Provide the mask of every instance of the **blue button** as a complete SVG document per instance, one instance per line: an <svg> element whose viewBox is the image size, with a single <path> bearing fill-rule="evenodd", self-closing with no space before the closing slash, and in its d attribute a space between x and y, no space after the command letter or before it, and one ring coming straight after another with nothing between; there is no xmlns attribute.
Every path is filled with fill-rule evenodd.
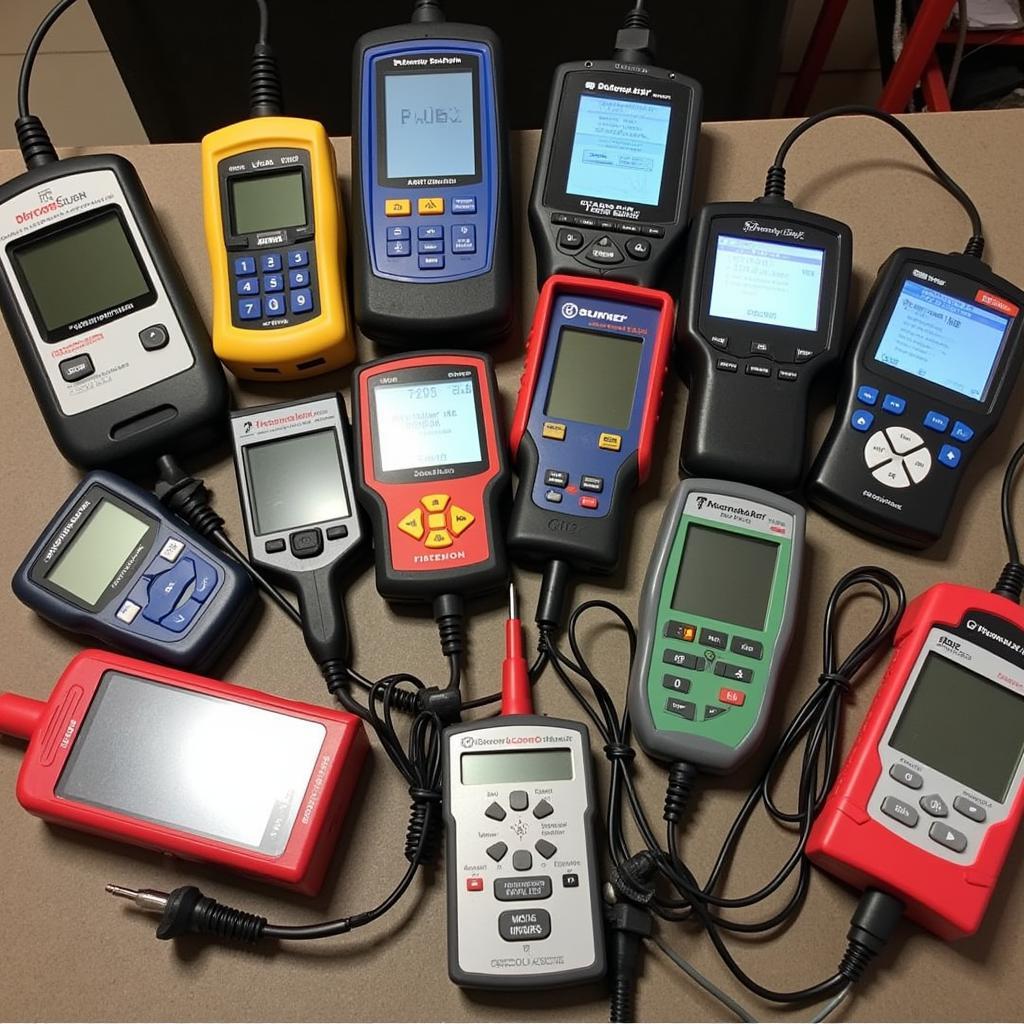
<svg viewBox="0 0 1024 1024"><path fill-rule="evenodd" d="M407 239L401 239L386 242L386 252L389 257L403 257L411 255L411 241Z"/></svg>
<svg viewBox="0 0 1024 1024"><path fill-rule="evenodd" d="M962 457L962 453L960 449L952 445L947 444L942 446L938 458L939 463L949 468L953 468L957 467Z"/></svg>
<svg viewBox="0 0 1024 1024"><path fill-rule="evenodd" d="M190 599L161 620L161 625L175 633L181 633L188 627L202 609L203 605L199 601Z"/></svg>
<svg viewBox="0 0 1024 1024"><path fill-rule="evenodd" d="M409 225L396 225L394 226L388 226L386 230L386 241L410 240L411 236Z"/></svg>
<svg viewBox="0 0 1024 1024"><path fill-rule="evenodd" d="M951 437L955 440L962 442L968 442L973 438L975 431L966 424L961 421L956 421L951 432Z"/></svg>
<svg viewBox="0 0 1024 1024"><path fill-rule="evenodd" d="M291 269L288 273L290 288L304 288L310 286L310 273L308 269Z"/></svg>
<svg viewBox="0 0 1024 1024"><path fill-rule="evenodd" d="M204 602L215 589L219 578L217 571L212 565L194 555L192 559L195 567L195 581L191 598L198 602Z"/></svg>
<svg viewBox="0 0 1024 1024"><path fill-rule="evenodd" d="M258 294L260 290L259 280L255 277L236 278L236 292L240 295L251 295Z"/></svg>
<svg viewBox="0 0 1024 1024"><path fill-rule="evenodd" d="M949 416L936 411L929 411L926 415L923 421L923 425L928 429L941 433L945 432L949 424Z"/></svg>
<svg viewBox="0 0 1024 1024"><path fill-rule="evenodd" d="M280 271L282 268L282 259L280 254L272 253L263 253L260 258L260 267L262 271L269 272Z"/></svg>
<svg viewBox="0 0 1024 1024"><path fill-rule="evenodd" d="M243 299L238 301L238 315L241 320L253 320L260 319L262 315L261 310L261 301L257 298L255 299Z"/></svg>
<svg viewBox="0 0 1024 1024"><path fill-rule="evenodd" d="M142 612L144 619L158 623L174 609L184 591L193 580L195 575L195 566L190 558L183 557L168 570L154 577L149 584L148 601Z"/></svg>
<svg viewBox="0 0 1024 1024"><path fill-rule="evenodd" d="M452 229L451 249L453 253L471 254L476 252L476 241L475 224L456 224Z"/></svg>
<svg viewBox="0 0 1024 1024"><path fill-rule="evenodd" d="M285 304L283 296L279 295L273 295L267 297L265 301L265 311L267 316L275 316L283 314L285 309Z"/></svg>
<svg viewBox="0 0 1024 1024"><path fill-rule="evenodd" d="M284 281L283 274L268 274L263 276L263 288L265 292L270 293L281 292L284 288Z"/></svg>
<svg viewBox="0 0 1024 1024"><path fill-rule="evenodd" d="M420 225L417 230L417 238L421 240L432 239L443 239L444 235L444 230L442 225L436 224L430 225Z"/></svg>
<svg viewBox="0 0 1024 1024"><path fill-rule="evenodd" d="M879 389L869 386L863 385L858 388L857 395L858 400L864 404L872 406L876 404L879 393Z"/></svg>
<svg viewBox="0 0 1024 1024"><path fill-rule="evenodd" d="M311 289L298 289L291 292L289 297L291 313L295 314L303 314L311 311L313 307L313 302Z"/></svg>
<svg viewBox="0 0 1024 1024"><path fill-rule="evenodd" d="M287 255L287 263L289 268L307 266L309 262L309 251L306 249L298 249L290 251Z"/></svg>
<svg viewBox="0 0 1024 1024"><path fill-rule="evenodd" d="M444 251L444 244L443 240L427 240L423 241L419 241L417 248L418 253L439 253Z"/></svg>
<svg viewBox="0 0 1024 1024"><path fill-rule="evenodd" d="M906 400L898 396L887 394L884 398L882 407L886 411L895 415L902 415L906 407Z"/></svg>
<svg viewBox="0 0 1024 1024"><path fill-rule="evenodd" d="M458 197L451 199L450 208L452 214L460 215L465 214L475 214L477 209L476 197L471 196L469 197Z"/></svg>
<svg viewBox="0 0 1024 1024"><path fill-rule="evenodd" d="M444 255L439 254L437 255L420 255L418 258L418 265L420 270L432 270L443 269L445 265L445 260Z"/></svg>
<svg viewBox="0 0 1024 1024"><path fill-rule="evenodd" d="M256 266L255 259L250 256L236 258L234 262L234 270L235 274L241 276L248 275L252 275L256 273Z"/></svg>
<svg viewBox="0 0 1024 1024"><path fill-rule="evenodd" d="M855 410L851 418L851 426L856 430L864 432L870 429L874 421L874 414L864 409Z"/></svg>

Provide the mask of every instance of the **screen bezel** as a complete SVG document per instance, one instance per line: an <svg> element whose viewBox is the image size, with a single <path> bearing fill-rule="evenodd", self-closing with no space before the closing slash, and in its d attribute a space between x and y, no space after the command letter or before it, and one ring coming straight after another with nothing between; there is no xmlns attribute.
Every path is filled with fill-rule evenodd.
<svg viewBox="0 0 1024 1024"><path fill-rule="evenodd" d="M115 202L63 219L51 225L17 239L8 244L6 251L8 259L33 318L38 334L47 344L55 344L91 329L104 328L110 324L154 304L158 296L153 280L122 207ZM147 287L145 292L52 329L47 328L33 291L17 257L19 252L51 237L65 233L91 221L103 219L115 214ZM88 327L73 328L83 320L93 321L97 318L96 323ZM111 316L112 309L121 311Z"/></svg>
<svg viewBox="0 0 1024 1024"><path fill-rule="evenodd" d="M377 184L381 187L391 188L458 187L481 183L483 176L483 129L481 105L481 73L480 58L475 54L446 51L416 51L415 59L446 58L458 57L462 63L455 65L396 67L392 56L376 60L374 71L374 106L373 119L377 137L375 147L377 170ZM474 150L475 173L468 175L445 175L427 174L414 176L387 177L386 113L385 76L467 73L472 74Z"/></svg>
<svg viewBox="0 0 1024 1024"><path fill-rule="evenodd" d="M984 290L985 285L952 271L918 262L908 262L896 276L888 299L874 322L869 344L864 348L863 363L872 373L897 383L904 388L950 406L958 406L967 410L989 412L995 405L1004 386L1003 378L1012 354L1011 340L1020 328L1021 313L1012 316L987 381L984 398L978 400L877 360L876 354L905 284L910 280L976 306L980 306L975 297L978 290ZM913 276L914 269L947 282L944 286Z"/></svg>
<svg viewBox="0 0 1024 1024"><path fill-rule="evenodd" d="M679 114L680 106L690 106L686 99L689 91L683 84L664 79L650 80L650 90L668 93L671 98L663 100L623 93L598 94L586 88L586 83L598 80L631 88L636 85L635 76L623 73L578 71L565 76L553 134L543 200L545 207L578 213L585 212L579 201L636 212L636 217L614 212L592 212L593 216L652 222L675 223L682 215L679 209L683 170L682 166L686 139L686 117ZM567 192L566 187L578 116L581 95L600 95L604 98L666 106L671 110L662 171L658 204L654 205ZM674 190L667 188L667 183L676 180L679 186Z"/></svg>
<svg viewBox="0 0 1024 1024"><path fill-rule="evenodd" d="M310 201L307 175L301 165L269 168L255 173L230 175L227 179L227 190L229 198L228 211L231 234L240 237L266 234L277 230L294 231L308 225L310 218ZM237 221L236 186L285 176L298 176L302 194L303 220L295 224L281 225L259 228L248 231L239 231Z"/></svg>
<svg viewBox="0 0 1024 1024"><path fill-rule="evenodd" d="M56 528L50 531L39 541L40 553L33 563L29 573L30 580L50 594L82 610L94 613L106 606L113 598L122 597L130 591L138 575L149 562L149 556L156 544L161 522L145 511L99 484L93 484L60 520ZM61 543L62 552L54 559L53 566L88 523L103 501L109 501L126 513L147 523L147 529L130 554L120 565L112 580L94 603L90 603L49 580L46 574L53 569L44 559L54 540L68 529ZM68 521L86 502L90 503L90 510L78 519L68 528ZM134 564L138 567L118 582L127 567Z"/></svg>

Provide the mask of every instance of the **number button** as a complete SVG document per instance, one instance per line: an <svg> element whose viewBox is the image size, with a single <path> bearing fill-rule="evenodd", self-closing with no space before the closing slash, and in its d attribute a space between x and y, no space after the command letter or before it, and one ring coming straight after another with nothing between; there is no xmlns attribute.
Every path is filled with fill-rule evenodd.
<svg viewBox="0 0 1024 1024"><path fill-rule="evenodd" d="M276 272L282 270L282 259L280 254L272 253L263 253L260 259L260 267L263 272Z"/></svg>
<svg viewBox="0 0 1024 1024"><path fill-rule="evenodd" d="M256 262L254 258L250 256L236 258L234 262L234 273L239 276L255 275L256 271Z"/></svg>
<svg viewBox="0 0 1024 1024"><path fill-rule="evenodd" d="M240 295L251 295L258 294L260 290L259 281L257 277L246 277L236 279L236 292Z"/></svg>
<svg viewBox="0 0 1024 1024"><path fill-rule="evenodd" d="M275 316L283 314L285 309L285 304L283 296L277 295L271 295L266 298L265 303L265 308L267 316Z"/></svg>
<svg viewBox="0 0 1024 1024"><path fill-rule="evenodd" d="M268 293L277 293L283 291L284 287L284 280L282 274L268 274L263 276L263 290Z"/></svg>
<svg viewBox="0 0 1024 1024"><path fill-rule="evenodd" d="M308 265L309 261L309 251L306 249L296 249L288 253L287 263L289 268L304 267ZM408 233L408 227L404 229ZM399 232L403 228L398 228ZM407 233L404 237L408 237Z"/></svg>
<svg viewBox="0 0 1024 1024"><path fill-rule="evenodd" d="M244 321L260 319L262 314L261 309L261 303L259 299L244 299L239 301L238 306L238 314L240 319Z"/></svg>
<svg viewBox="0 0 1024 1024"><path fill-rule="evenodd" d="M313 307L312 293L310 288L296 290L291 292L289 297L290 309L293 314L301 314L310 312ZM298 273L294 271L291 273Z"/></svg>
<svg viewBox="0 0 1024 1024"><path fill-rule="evenodd" d="M290 288L306 288L310 283L310 276L309 269L290 269L288 274Z"/></svg>

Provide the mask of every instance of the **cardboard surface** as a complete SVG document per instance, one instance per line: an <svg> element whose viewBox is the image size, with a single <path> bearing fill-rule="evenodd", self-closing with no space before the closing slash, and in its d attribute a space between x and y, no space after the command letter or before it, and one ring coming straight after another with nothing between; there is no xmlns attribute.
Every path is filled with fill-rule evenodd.
<svg viewBox="0 0 1024 1024"><path fill-rule="evenodd" d="M0 1016L6 1019L155 1020L535 1020L607 1020L607 1003L600 988L545 993L471 994L453 987L446 974L442 871L425 871L398 908L377 924L338 940L243 950L198 941L164 945L153 938L153 921L104 895L104 882L168 889L193 880L216 898L286 923L340 916L374 906L398 878L409 799L398 776L375 746L327 882L319 899L300 898L213 870L47 826L20 810L13 797L22 744L0 738L2 917L0 928ZM960 250L969 233L966 218L894 134L875 122L844 120L824 124L798 142L787 162L792 200L851 224L855 240L856 310L878 266L897 244ZM944 542L926 555L897 552L848 533L815 513L809 515L803 620L772 736L808 694L821 670L821 622L825 599L839 575L864 562L884 564L900 575L911 597L939 579L991 587L1005 558L998 517L998 489L1010 447L1024 436L1024 389L1018 387L1007 418L968 471L955 524ZM1024 1010L1019 951L1024 945L1024 874L1018 840L980 934L950 946L908 925L902 926L863 991L840 1015L853 1020L1013 1020ZM986 218L988 257L996 271L1020 281L1024 272L1024 195L1020 183L1024 112L916 115L912 126L970 193ZM0 339L0 444L3 460L1 579L8 580L38 531L78 478L51 444L8 336ZM832 975L845 946L845 932L857 897L833 880L815 871L804 911L794 926L768 941L731 940L737 958L754 977L775 988L798 988ZM124 148L137 167L208 322L210 289L202 237L198 146ZM430 615L388 609L377 596L368 570L347 592L358 668L370 676L413 665L437 683L443 668ZM608 596L635 616L638 592L666 497L674 484L686 390L672 377L666 390L654 476L639 494L625 569L612 581L579 583L574 597ZM328 700L298 633L277 610L266 606L244 645L219 671L228 680L308 701ZM787 122L711 124L703 132L696 202L756 196ZM42 699L80 644L36 618L4 588L0 593L3 687ZM521 366L522 328L532 313L536 285L524 210L538 138L531 133L514 139L522 321L495 354L507 423ZM748 769L736 777L702 782L681 847L702 878L753 775ZM658 953L646 956L638 1007L641 1020L722 1019L724 1012ZM491 693L500 683L503 613L498 599L471 606L466 694ZM729 880L729 893L749 892L765 881L789 844L780 829L758 817ZM763 1019L808 1019L809 1011L782 1014L741 991L701 934L679 925L660 934ZM205 476L232 537L244 543L232 467L225 449L188 468ZM621 638L597 624L588 634L593 667L616 695L624 694L626 671ZM235 385L236 401L244 406L348 386L348 372L296 385ZM881 665L861 681L845 708L844 743L848 748L881 675ZM650 814L660 818L665 770L640 757L636 768ZM580 717L552 673L535 691L540 712ZM876 609L866 600L854 602L843 618L845 636L860 635ZM516 572L526 618L535 605L538 576ZM0 181L22 170L17 153L0 153ZM349 143L336 143L346 201L349 193ZM819 439L828 423L827 412L815 425ZM360 358L375 354L364 338Z"/></svg>

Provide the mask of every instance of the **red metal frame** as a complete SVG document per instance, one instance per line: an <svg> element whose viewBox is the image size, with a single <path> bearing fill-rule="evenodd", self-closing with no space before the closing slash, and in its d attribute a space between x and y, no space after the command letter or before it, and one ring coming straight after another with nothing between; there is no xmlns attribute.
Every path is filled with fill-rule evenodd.
<svg viewBox="0 0 1024 1024"><path fill-rule="evenodd" d="M360 719L344 712L326 709L99 650L85 650L69 663L45 704L39 702L37 718L17 781L17 798L26 810L48 821L194 861L212 863L310 895L319 892L369 745ZM57 797L54 790L74 744L75 737L104 674L110 670L316 722L326 729L316 768L283 854L274 857L221 841L205 838L113 811Z"/></svg>
<svg viewBox="0 0 1024 1024"><path fill-rule="evenodd" d="M926 852L870 818L866 807L882 770L879 746L892 715L932 627L958 625L968 611L987 612L1024 629L1024 609L1009 600L981 590L952 584L937 584L910 603L896 633L894 654L849 756L808 838L807 855L819 866L860 889L875 887L896 895L906 903L908 916L944 939L954 939L972 934L978 929L1024 812L1024 786L1015 794L1009 818L989 826L973 864L963 866Z"/></svg>

